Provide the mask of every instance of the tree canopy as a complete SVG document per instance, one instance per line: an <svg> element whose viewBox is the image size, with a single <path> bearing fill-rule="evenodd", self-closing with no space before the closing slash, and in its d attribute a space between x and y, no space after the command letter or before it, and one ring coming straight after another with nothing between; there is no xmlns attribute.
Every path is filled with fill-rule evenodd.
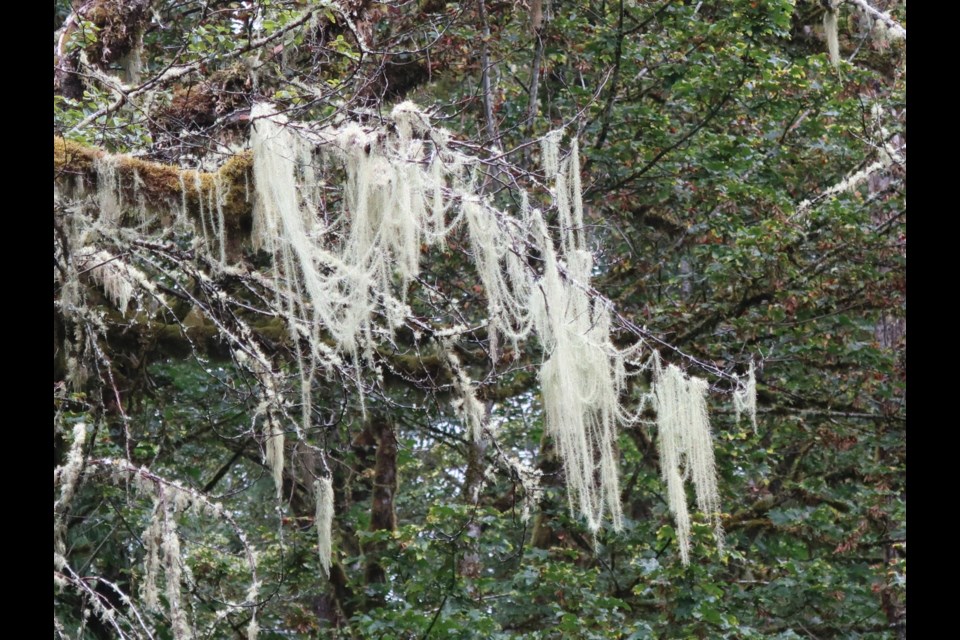
<svg viewBox="0 0 960 640"><path fill-rule="evenodd" d="M54 72L54 634L62 638L795 638L904 638L906 633L905 402L906 3L892 0L694 2L674 0L472 2L333 0L55 0Z"/></svg>

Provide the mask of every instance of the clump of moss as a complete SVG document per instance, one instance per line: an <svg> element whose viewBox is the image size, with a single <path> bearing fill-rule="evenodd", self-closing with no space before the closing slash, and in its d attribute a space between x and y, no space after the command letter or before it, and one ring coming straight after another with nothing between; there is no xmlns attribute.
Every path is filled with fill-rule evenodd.
<svg viewBox="0 0 960 640"><path fill-rule="evenodd" d="M120 61L134 51L149 20L149 0L92 0L83 13L83 17L97 27L97 39L87 48L90 59L104 66Z"/></svg>
<svg viewBox="0 0 960 640"><path fill-rule="evenodd" d="M79 143L54 136L54 178L64 173L77 174L85 174L93 171L95 160L104 155L103 151L87 147Z"/></svg>
<svg viewBox="0 0 960 640"><path fill-rule="evenodd" d="M176 86L169 102L156 104L151 111L148 126L154 142L151 154L158 158L173 160L186 152L199 159L207 157L216 149L233 147L248 138L249 120L245 116L252 84L249 68L241 63L234 63L199 80ZM220 143L211 145L211 139Z"/></svg>

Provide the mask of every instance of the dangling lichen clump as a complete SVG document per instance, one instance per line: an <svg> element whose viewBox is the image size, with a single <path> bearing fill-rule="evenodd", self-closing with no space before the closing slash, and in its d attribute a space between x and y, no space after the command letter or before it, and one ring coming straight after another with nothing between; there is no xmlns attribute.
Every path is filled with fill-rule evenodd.
<svg viewBox="0 0 960 640"><path fill-rule="evenodd" d="M663 368L655 356L654 373L654 402L657 413L658 439L661 473L668 490L668 504L675 518L677 540L683 564L688 564L691 528L684 481L690 479L694 486L698 508L714 527L717 543L722 547L723 535L720 519L721 513L712 442L706 405L707 381L694 377L688 377L673 364Z"/></svg>
<svg viewBox="0 0 960 640"><path fill-rule="evenodd" d="M320 478L315 482L314 489L316 497L316 504L315 523L318 533L318 547L320 564L324 574L329 577L330 571L332 551L332 524L334 512L334 492L331 478L325 476Z"/></svg>

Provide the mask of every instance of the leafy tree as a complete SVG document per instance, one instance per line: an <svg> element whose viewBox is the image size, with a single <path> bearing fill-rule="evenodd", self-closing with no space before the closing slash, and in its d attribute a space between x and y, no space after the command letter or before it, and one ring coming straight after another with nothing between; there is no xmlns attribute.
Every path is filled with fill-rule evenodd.
<svg viewBox="0 0 960 640"><path fill-rule="evenodd" d="M55 636L60 637L680 638L905 637L905 2L679 2L397 2L58 0L55 5L54 234Z"/></svg>

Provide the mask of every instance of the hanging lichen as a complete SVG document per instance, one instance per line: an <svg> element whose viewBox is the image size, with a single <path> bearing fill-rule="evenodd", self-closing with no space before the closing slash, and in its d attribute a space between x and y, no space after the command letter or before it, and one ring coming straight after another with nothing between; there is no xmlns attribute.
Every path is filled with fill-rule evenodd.
<svg viewBox="0 0 960 640"><path fill-rule="evenodd" d="M694 486L698 508L713 526L718 545L722 546L723 534L720 518L721 513L714 458L706 401L708 385L705 380L687 376L674 364L662 369L657 356L654 367L654 402L657 413L658 439L661 473L668 490L668 502L675 519L677 540L683 564L689 564L691 525L686 499L685 480L690 479Z"/></svg>
<svg viewBox="0 0 960 640"><path fill-rule="evenodd" d="M329 578L332 559L332 526L334 511L334 493L331 478L324 476L315 481L314 488L316 502L315 523L318 535L318 549L320 565L325 575Z"/></svg>
<svg viewBox="0 0 960 640"><path fill-rule="evenodd" d="M496 359L498 336L505 335L514 345L534 329L544 345L545 359L540 373L548 432L558 441L573 512L583 514L591 531L596 531L608 516L616 529L621 526L615 433L624 413L619 400L624 382L622 355L610 343L607 303L593 303L589 288L593 257L585 247L582 198L576 141L567 158L560 160L561 131L549 133L543 144L544 169L553 184L552 194L561 225L559 254L539 211L530 208L524 195L521 218L512 218L475 194L474 161L446 146L449 135L431 126L426 115L407 102L393 109L396 133L392 135L350 123L301 135L264 105L254 108L254 176L258 197L254 224L256 244L273 253L280 286L290 301L288 322L295 324L309 319L310 326L329 332L353 361L369 357L375 336L396 329L407 317L406 288L419 271L420 247L424 239L437 242L464 218L477 270L488 300L490 349ZM343 212L326 226L309 213L309 203L301 196L316 152L341 162L346 174ZM481 438L484 412L455 358L451 359L459 399L457 405L473 438ZM530 250L545 257L542 274L524 264L522 256ZM377 317L386 318L386 327L377 326Z"/></svg>
<svg viewBox="0 0 960 640"><path fill-rule="evenodd" d="M838 8L835 0L827 0L823 17L823 26L828 48L829 59L834 66L838 65L840 60L839 51L838 18Z"/></svg>

